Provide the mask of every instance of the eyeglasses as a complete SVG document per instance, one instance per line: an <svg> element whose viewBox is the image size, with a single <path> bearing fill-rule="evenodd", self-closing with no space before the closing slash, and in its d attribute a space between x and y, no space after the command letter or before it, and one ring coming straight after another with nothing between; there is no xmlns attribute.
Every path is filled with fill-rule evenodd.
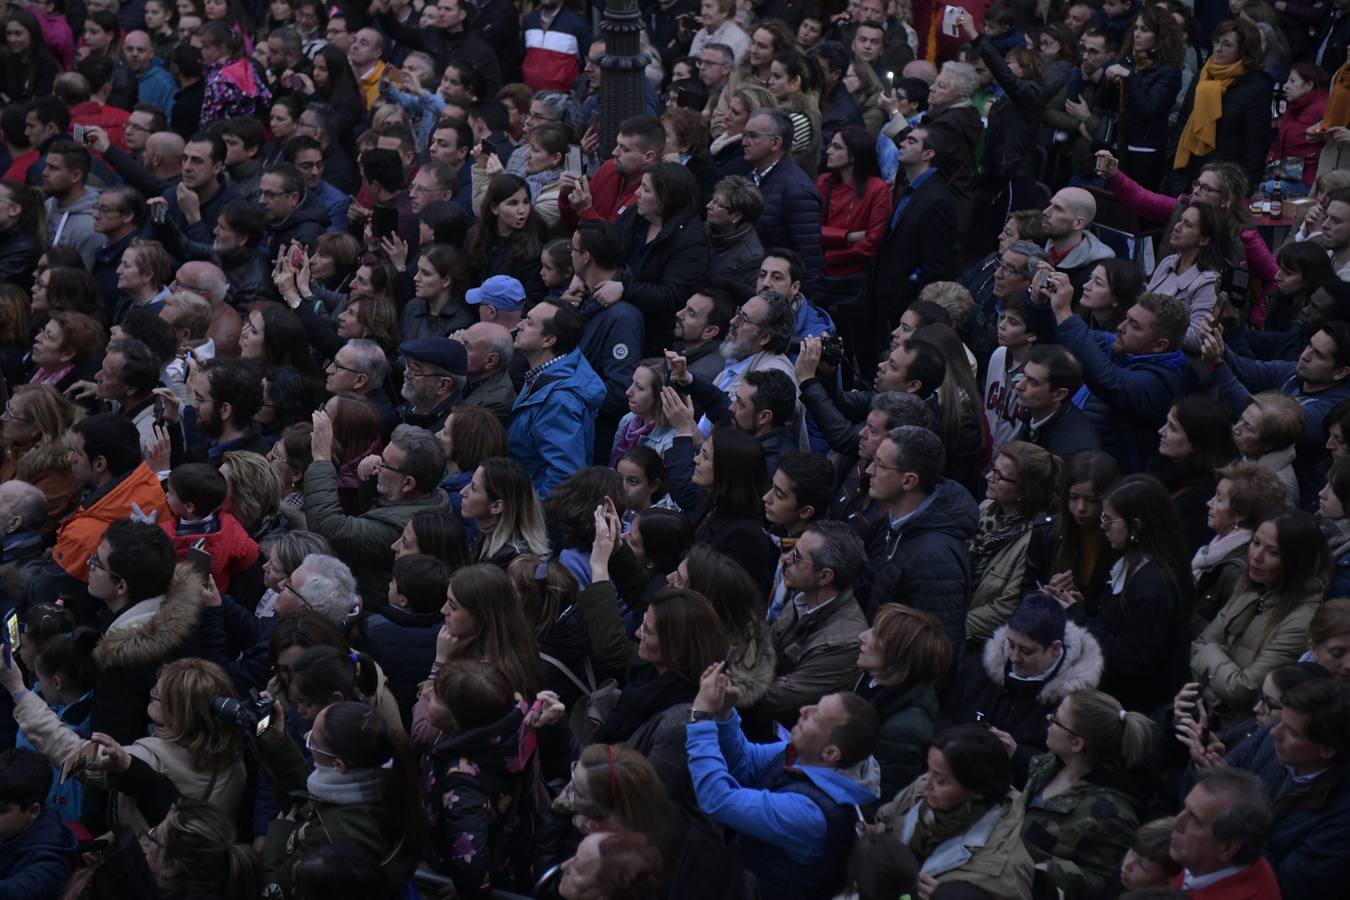
<svg viewBox="0 0 1350 900"><path fill-rule="evenodd" d="M96 213L105 215L118 214L125 214L122 209L104 204L96 204L94 209Z"/></svg>
<svg viewBox="0 0 1350 900"><path fill-rule="evenodd" d="M1192 185L1192 193L1198 195L1212 196L1220 194L1221 190L1205 184L1197 179Z"/></svg>
<svg viewBox="0 0 1350 900"><path fill-rule="evenodd" d="M1263 692L1259 695L1257 704L1270 712L1278 712L1282 710L1283 706L1282 702L1272 699Z"/></svg>
<svg viewBox="0 0 1350 900"><path fill-rule="evenodd" d="M1018 479L1011 478L1003 475L997 468L991 468L988 479L991 484L1007 483L1012 484L1018 484Z"/></svg>
<svg viewBox="0 0 1350 900"><path fill-rule="evenodd" d="M309 751L313 754L321 755L333 759L339 759L341 758L315 745L312 741L312 737L314 730L313 728L305 733L305 749Z"/></svg>
<svg viewBox="0 0 1350 900"><path fill-rule="evenodd" d="M525 116L525 120L537 122L559 122L558 118L538 114L533 111L528 111Z"/></svg>
<svg viewBox="0 0 1350 900"><path fill-rule="evenodd" d="M263 189L259 189L259 197L270 200L289 195L288 192L280 191L274 191Z"/></svg>
<svg viewBox="0 0 1350 900"><path fill-rule="evenodd" d="M119 581L125 581L125 579L112 570L98 556L96 552L87 559L87 566L90 571L99 570L105 571L111 576Z"/></svg>
<svg viewBox="0 0 1350 900"><path fill-rule="evenodd" d="M308 609L313 609L313 605L298 589L294 587L289 576L279 581L278 586L282 592L288 591L294 595Z"/></svg>
<svg viewBox="0 0 1350 900"><path fill-rule="evenodd" d="M795 545L784 557L783 562L784 568L800 565L804 565L814 567L814 563L802 555Z"/></svg>
<svg viewBox="0 0 1350 900"><path fill-rule="evenodd" d="M773 136L764 133L748 130L742 130L742 138L743 142L748 141L757 141L764 138Z"/></svg>
<svg viewBox="0 0 1350 900"><path fill-rule="evenodd" d="M760 328L765 327L763 323L757 322L750 318L744 310L744 305L736 308L731 321L738 322L747 323Z"/></svg>
<svg viewBox="0 0 1350 900"><path fill-rule="evenodd" d="M129 131L139 131L150 132L151 129L137 123L130 121L126 121L123 126L124 132Z"/></svg>
<svg viewBox="0 0 1350 900"><path fill-rule="evenodd" d="M340 364L336 359L330 361L330 365L336 369L349 372L356 375L363 375L367 373L360 370Z"/></svg>
<svg viewBox="0 0 1350 900"><path fill-rule="evenodd" d="M6 402L4 406L3 411L0 415L0 420L9 421L17 421L31 424L33 420L30 418L18 415L15 411L11 402Z"/></svg>
<svg viewBox="0 0 1350 900"><path fill-rule="evenodd" d="M1077 737L1081 737L1078 733L1064 725L1064 724L1057 719L1055 713L1048 713L1046 716L1047 723L1052 726L1057 726L1071 735Z"/></svg>
<svg viewBox="0 0 1350 900"><path fill-rule="evenodd" d="M1007 263L1006 261L1000 260L996 266L996 271L1001 271L1009 275L1018 275L1023 274L1021 267Z"/></svg>
<svg viewBox="0 0 1350 900"><path fill-rule="evenodd" d="M391 471L405 475L411 476L414 474L404 469L389 465L387 462L381 459L378 464L378 468L382 471Z"/></svg>
<svg viewBox="0 0 1350 900"><path fill-rule="evenodd" d="M901 466L883 463L878 455L873 457L872 464L877 470L904 471Z"/></svg>
<svg viewBox="0 0 1350 900"><path fill-rule="evenodd" d="M1110 517L1104 513L1099 514L1099 524L1102 530L1108 530L1120 520L1115 518Z"/></svg>

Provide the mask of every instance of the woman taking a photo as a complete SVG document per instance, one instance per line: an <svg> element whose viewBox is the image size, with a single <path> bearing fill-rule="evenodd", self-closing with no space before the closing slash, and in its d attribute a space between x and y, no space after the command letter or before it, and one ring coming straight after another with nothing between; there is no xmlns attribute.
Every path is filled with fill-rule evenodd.
<svg viewBox="0 0 1350 900"><path fill-rule="evenodd" d="M0 424L3 428L4 457L0 461L0 481L16 479L33 485L42 491L48 502L48 517L42 528L43 534L52 535L81 490L80 480L72 471L71 455L66 435L78 416L75 406L52 386L44 384L17 385L0 416Z"/></svg>
<svg viewBox="0 0 1350 900"><path fill-rule="evenodd" d="M1179 217L1171 230L1168 246L1172 253L1160 261L1145 290L1150 293L1160 293L1175 297L1186 304L1190 317L1190 326L1183 341L1183 348L1193 352L1198 351L1200 342L1198 328L1206 323L1216 304L1218 282L1228 262L1226 255L1232 242L1225 217L1216 207L1192 201Z"/></svg>
<svg viewBox="0 0 1350 900"><path fill-rule="evenodd" d="M927 771L877 811L876 820L912 851L923 867L918 877L920 896L930 896L941 882L958 881L979 886L1000 900L1018 900L1030 896L1034 865L1022 841L1023 807L1020 793L1012 787L1012 766L1002 742L983 727L974 724L955 726L936 735L927 752ZM982 836L978 841L967 840L972 833ZM929 857L936 857L933 865L925 865Z"/></svg>
<svg viewBox="0 0 1350 900"><path fill-rule="evenodd" d="M503 457L492 457L481 461L461 491L460 516L466 521L472 520L478 533L472 556L479 562L492 563L503 570L516 555L527 552L543 557L550 550L544 523L544 513L527 471L518 461Z"/></svg>
<svg viewBox="0 0 1350 900"><path fill-rule="evenodd" d="M664 336L674 329L676 312L703 281L709 266L709 240L699 216L701 204L699 187L689 169L676 162L659 162L643 174L632 206L620 216L616 226L623 244L626 265L620 276L597 287L593 295L607 306L622 298L644 314L646 333L645 348L650 355L660 356L665 344Z"/></svg>
<svg viewBox="0 0 1350 900"><path fill-rule="evenodd" d="M1248 547L1253 529L1268 514L1282 509L1284 505L1284 487L1270 471L1252 463L1236 462L1217 471L1218 482L1215 493L1208 504L1208 526L1216 536L1195 553L1190 565L1196 586L1195 631L1202 630L1229 601L1247 570Z"/></svg>
<svg viewBox="0 0 1350 900"><path fill-rule="evenodd" d="M673 441L675 435L663 410L661 392L666 364L664 359L651 358L640 361L634 371L631 384L625 394L628 400L629 412L619 421L609 462L610 466L617 466L622 457L637 446L650 447L659 455L663 455Z"/></svg>
<svg viewBox="0 0 1350 900"><path fill-rule="evenodd" d="M1131 476L1114 488L1104 502L1101 523L1107 542L1120 557L1112 568L1106 592L1085 610L1079 602L1069 604L1070 616L1085 617L1105 656L1105 668L1099 687L1130 709L1152 711L1172 698L1175 686L1184 680L1189 653L1189 625L1193 604L1193 587L1180 522L1170 496L1160 482L1150 476Z"/></svg>
<svg viewBox="0 0 1350 900"><path fill-rule="evenodd" d="M1209 541L1212 535L1207 526L1207 505L1216 487L1215 471L1234 461L1238 454L1234 443L1229 410L1217 402L1197 394L1179 398L1169 411L1165 423L1159 431L1159 457L1149 463L1148 469L1169 491L1183 530L1186 554L1192 554Z"/></svg>
<svg viewBox="0 0 1350 900"><path fill-rule="evenodd" d="M1048 716L1047 748L1050 752L1033 759L1023 796L1023 840L1034 861L1049 875L1049 881L1066 897L1100 897L1117 879L1121 860L1130 846L1138 823L1136 789L1132 782L1153 747L1153 724L1145 714L1125 711L1115 698L1096 690L1078 690L1063 699L1055 712Z"/></svg>
<svg viewBox="0 0 1350 900"><path fill-rule="evenodd" d="M925 753L936 730L939 708L935 685L950 670L953 648L942 623L929 614L897 603L886 603L878 609L871 627L860 634L857 664L861 674L853 690L876 707L881 720L880 742L874 754L881 769L881 797L890 797L926 771Z"/></svg>
<svg viewBox="0 0 1350 900"><path fill-rule="evenodd" d="M1225 727L1244 719L1267 673L1280 665L1296 661L1303 649L1310 622L1324 594L1328 566L1326 544L1312 515L1297 510L1267 514L1252 534L1248 550L1248 573L1226 605L1192 644L1190 670L1197 679L1207 674L1211 679L1205 693L1215 719Z"/></svg>
<svg viewBox="0 0 1350 900"><path fill-rule="evenodd" d="M477 284L492 275L508 275L517 279L525 288L527 304L533 304L548 294L540 276L538 262L540 250L547 231L544 221L533 207L529 187L525 180L513 175L501 174L493 177L478 208L478 223L470 233L466 255L470 271Z"/></svg>
<svg viewBox="0 0 1350 900"><path fill-rule="evenodd" d="M1021 441L1010 441L1001 448L986 478L986 498L980 508L980 520L970 547L974 589L966 621L966 636L969 641L984 642L1007 620L1021 598L1026 566L1027 549L1037 528L1047 530L1052 526L1058 468L1055 457L1041 447Z"/></svg>
<svg viewBox="0 0 1350 900"><path fill-rule="evenodd" d="M823 199L822 248L824 252L824 278L820 279L814 296L816 303L830 309L846 346L854 346L868 327L866 305L861 300L890 215L890 188L880 177L874 139L858 126L848 126L835 133L826 149L826 172L817 178L817 187Z"/></svg>
<svg viewBox="0 0 1350 900"><path fill-rule="evenodd" d="M436 244L425 250L418 259L416 274L413 279L414 295L405 305L401 317L400 333L403 342L429 337L446 337L479 321L476 310L464 302L464 292L468 284L467 265L460 251L450 245Z"/></svg>

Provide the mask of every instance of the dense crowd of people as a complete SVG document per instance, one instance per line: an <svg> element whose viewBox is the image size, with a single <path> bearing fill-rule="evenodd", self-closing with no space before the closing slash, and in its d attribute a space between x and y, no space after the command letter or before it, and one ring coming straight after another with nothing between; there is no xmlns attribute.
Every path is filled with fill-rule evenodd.
<svg viewBox="0 0 1350 900"><path fill-rule="evenodd" d="M0 10L0 427L0 897L318 900L561 896L570 900L1337 899L1350 874L1350 0L971 0L969 7L921 0L654 0L641 6L642 111L603 122L601 95L631 60L610 53L601 9L548 0L31 0Z"/></svg>

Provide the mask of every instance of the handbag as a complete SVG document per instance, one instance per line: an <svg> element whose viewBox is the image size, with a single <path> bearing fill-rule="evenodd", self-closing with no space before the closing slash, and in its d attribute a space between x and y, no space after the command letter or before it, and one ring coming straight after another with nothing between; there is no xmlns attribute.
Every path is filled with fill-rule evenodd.
<svg viewBox="0 0 1350 900"><path fill-rule="evenodd" d="M589 657L585 657L584 666L586 681L582 681L561 661L545 653L539 652L540 658L558 670L580 690L581 694L569 714L568 723L570 732L577 747L585 747L591 743L619 702L622 691L615 679L611 678L598 683Z"/></svg>

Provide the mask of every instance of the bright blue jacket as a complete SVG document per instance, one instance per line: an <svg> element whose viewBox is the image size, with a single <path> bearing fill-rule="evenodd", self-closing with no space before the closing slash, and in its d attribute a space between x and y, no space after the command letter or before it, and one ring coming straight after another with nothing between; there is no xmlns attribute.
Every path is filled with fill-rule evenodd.
<svg viewBox="0 0 1350 900"><path fill-rule="evenodd" d="M760 744L748 742L742 731L739 715L734 712L726 722L700 722L687 725L686 746L690 774L698 805L713 821L781 849L791 859L805 865L822 862L828 825L820 806L800 793L771 791L743 785L762 783L781 766L787 742ZM879 797L837 769L801 765L798 769L836 803L862 806L876 801Z"/></svg>
<svg viewBox="0 0 1350 900"><path fill-rule="evenodd" d="M606 396L605 385L587 362L579 349L573 349L538 376L531 388L524 388L516 400L508 433L509 455L525 466L541 498L546 498L554 487L579 470L590 465L594 441L595 419Z"/></svg>
<svg viewBox="0 0 1350 900"><path fill-rule="evenodd" d="M139 101L153 104L161 108L167 118L171 114L175 96L179 88L174 78L159 59L152 57L150 67L144 72L137 76Z"/></svg>

